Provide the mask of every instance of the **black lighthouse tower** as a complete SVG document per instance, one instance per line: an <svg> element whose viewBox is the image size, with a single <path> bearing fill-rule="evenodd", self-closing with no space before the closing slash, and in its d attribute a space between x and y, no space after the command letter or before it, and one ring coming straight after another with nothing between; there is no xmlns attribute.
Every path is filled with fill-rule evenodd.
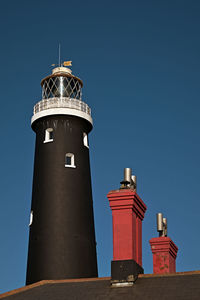
<svg viewBox="0 0 200 300"><path fill-rule="evenodd" d="M58 67L53 69L52 74L41 81L42 91L42 100L35 105L32 120L32 128L36 134L36 139L32 198L27 273L26 283L30 284L40 280L94 277L98 276L97 267L96 250L91 183L89 152L88 135L92 128L91 110L86 103L81 100L82 81L73 75L70 69L65 67Z"/></svg>

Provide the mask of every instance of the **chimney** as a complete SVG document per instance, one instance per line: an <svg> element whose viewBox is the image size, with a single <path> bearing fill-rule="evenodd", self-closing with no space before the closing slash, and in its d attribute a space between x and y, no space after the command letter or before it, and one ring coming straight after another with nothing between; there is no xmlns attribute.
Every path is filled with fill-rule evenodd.
<svg viewBox="0 0 200 300"><path fill-rule="evenodd" d="M111 270L112 284L133 284L138 274L144 272L142 266L142 222L146 210L146 206L136 192L136 176L132 175L131 168L124 168L124 179L121 183L120 189L110 191L107 196L109 201L112 212L113 226L113 260L111 264Z"/></svg>
<svg viewBox="0 0 200 300"><path fill-rule="evenodd" d="M151 248L153 255L153 272L154 274L175 273L176 271L176 258L178 250L177 246L174 243L168 236L167 238L167 219L163 217L162 213L158 213L157 216L157 230L159 233L159 237L155 238L153 238L149 241L151 246Z"/></svg>

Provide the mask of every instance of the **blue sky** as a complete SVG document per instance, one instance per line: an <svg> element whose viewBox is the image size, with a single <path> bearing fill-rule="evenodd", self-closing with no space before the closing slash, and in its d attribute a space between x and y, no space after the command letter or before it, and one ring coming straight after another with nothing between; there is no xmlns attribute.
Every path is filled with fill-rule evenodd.
<svg viewBox="0 0 200 300"><path fill-rule="evenodd" d="M12 1L1 3L0 17L1 57L1 115L0 122L1 130L0 165L0 236L1 240L0 253L0 293L25 285L25 280L28 238L28 227L30 210L35 136L30 127L30 120L34 104L41 100L40 80L51 72L51 64L58 62L58 43L61 43L61 55L63 60L73 60L72 72L84 81L83 99L92 109L94 128L90 136L90 151L99 272L99 276L109 276L112 256L112 218L106 194L111 190L117 188L123 176L123 167L131 167L138 178L138 193L148 207L143 224L143 266L146 273L152 273L152 256L148 240L157 236L155 218L156 212L162 212L168 219L169 235L179 248L177 260L177 271L200 270L199 255L200 246L199 231L199 221L200 199L199 192L200 172L200 120L199 116L200 106L199 96L200 92L200 1L179 0L159 1L153 0L125 1Z"/></svg>

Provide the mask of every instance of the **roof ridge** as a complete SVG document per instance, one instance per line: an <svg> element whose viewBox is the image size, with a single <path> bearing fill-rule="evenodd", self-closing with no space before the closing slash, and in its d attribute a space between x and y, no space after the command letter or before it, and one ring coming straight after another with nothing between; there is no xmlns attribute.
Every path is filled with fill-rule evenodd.
<svg viewBox="0 0 200 300"><path fill-rule="evenodd" d="M139 278L156 277L169 277L176 276L191 275L200 274L200 270L196 270L198 271L193 271L177 272L173 273L157 274L139 274L138 277Z"/></svg>

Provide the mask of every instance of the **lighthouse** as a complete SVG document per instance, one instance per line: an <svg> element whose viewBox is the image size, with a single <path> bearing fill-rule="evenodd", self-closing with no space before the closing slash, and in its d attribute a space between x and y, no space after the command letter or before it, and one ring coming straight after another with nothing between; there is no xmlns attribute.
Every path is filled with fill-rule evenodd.
<svg viewBox="0 0 200 300"><path fill-rule="evenodd" d="M43 280L83 278L98 277L96 249L91 182L88 135L92 129L93 125L90 108L82 99L82 91L83 83L79 78L73 75L71 69L62 65L52 69L52 74L41 80L42 94L42 100L35 105L31 122L32 128L36 135L31 211L30 218L30 228L26 283L28 284Z"/></svg>

